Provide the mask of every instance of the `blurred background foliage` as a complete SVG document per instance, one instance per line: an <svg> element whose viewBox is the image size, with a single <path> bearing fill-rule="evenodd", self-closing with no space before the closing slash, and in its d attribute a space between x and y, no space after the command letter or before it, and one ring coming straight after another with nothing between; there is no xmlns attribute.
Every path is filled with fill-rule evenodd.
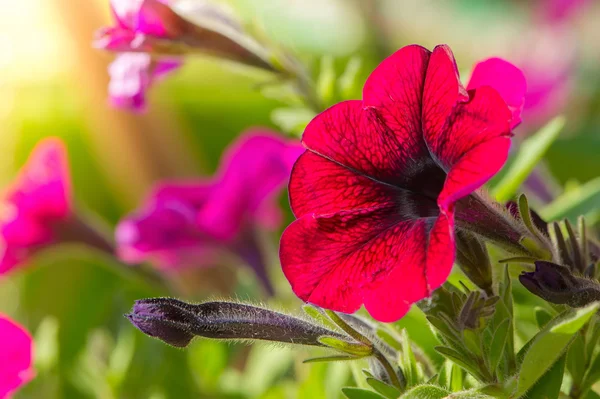
<svg viewBox="0 0 600 399"><path fill-rule="evenodd" d="M187 177L213 173L223 148L246 127L260 125L299 134L312 112L274 100L268 76L203 57L191 59L179 72L152 88L148 113L137 115L111 108L107 101L107 66L113 55L94 50L90 43L96 29L108 23L108 1L5 0L0 15L0 142L5 154L0 160L0 184L8 184L36 142L49 135L62 137L67 143L77 205L96 216L108 229L136 206L158 179ZM122 316L137 298L165 294L115 270L124 267L103 256L77 248L60 248L40 254L30 266L0 280L0 310L24 324L35 334L38 378L19 392L17 398L226 398L339 398L341 387L352 383L352 369L345 363L302 365L307 352L267 346L248 347L201 340L185 351L174 349L140 334ZM343 98L358 98L366 75L386 56L405 44L418 43L430 48L441 42L451 45L464 77L475 61L491 56L501 56L517 63L535 61L549 68L568 56L573 62L563 80L569 87L561 92L555 112L565 114L566 126L545 156L545 164L560 186L569 190L600 176L600 27L600 2L589 1L559 21L543 20L546 0L445 0L233 0L228 2L256 36L293 51L309 65L322 100L327 106ZM241 269L196 270L179 281L191 300L229 295L260 301L252 274ZM435 340L417 309L399 323L420 346L431 349ZM277 264L272 265L272 277L277 281L278 297L269 305L299 311L299 302L292 294ZM532 296L517 292L516 301L529 301L529 310L517 308L531 324L522 326L523 339L534 332ZM516 130L517 143L551 118L537 114ZM599 208L600 197L596 195L587 209Z"/></svg>

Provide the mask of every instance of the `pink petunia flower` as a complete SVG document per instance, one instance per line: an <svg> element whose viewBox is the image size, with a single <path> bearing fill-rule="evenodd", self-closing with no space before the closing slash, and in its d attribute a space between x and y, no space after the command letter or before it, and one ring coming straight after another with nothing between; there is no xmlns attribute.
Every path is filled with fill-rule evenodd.
<svg viewBox="0 0 600 399"><path fill-rule="evenodd" d="M0 221L0 232L2 243L2 252L0 260L0 274L5 273L27 261L30 256L37 251L57 241L57 232L65 221L69 220L72 212L70 180L64 144L57 138L46 138L36 146L12 187L7 190L2 200L3 212Z"/></svg>
<svg viewBox="0 0 600 399"><path fill-rule="evenodd" d="M31 380L34 376L34 372L32 367L33 349L33 341L29 333L21 326L6 316L0 314L0 398L9 398L17 389Z"/></svg>
<svg viewBox="0 0 600 399"><path fill-rule="evenodd" d="M168 5L168 0L110 0L110 6L115 22L114 26L102 29L98 33L95 43L96 47L118 52L141 51L150 51L156 40L171 38L180 34L182 20Z"/></svg>
<svg viewBox="0 0 600 399"><path fill-rule="evenodd" d="M179 33L175 32L184 28L176 26L185 22L170 9L166 0L111 0L111 8L115 21L115 25L101 30L95 42L96 47L121 52L109 67L109 72L111 79L109 86L109 95L112 103L115 107L139 111L144 111L146 92L154 82L181 66L181 60L174 58L167 58L154 60L149 53L156 44L157 40L168 39Z"/></svg>
<svg viewBox="0 0 600 399"><path fill-rule="evenodd" d="M465 206L464 202L502 167L508 155L512 127L517 123L525 89L524 77L516 68L505 65L515 82L501 85L508 90L496 91L493 81L484 86L470 85L468 91L461 85L456 64L451 51L446 45L438 46L432 51L413 45L401 49L381 63L367 79L363 92L363 100L347 101L335 105L314 118L305 130L302 140L307 150L297 161L292 172L289 185L291 207L297 219L284 231L280 246L280 257L284 273L296 294L303 300L326 308L344 312L354 312L363 304L372 316L381 321L394 321L403 316L413 303L427 297L447 279L455 257L454 230L455 222L485 220L484 213L471 214L480 202L475 198Z"/></svg>
<svg viewBox="0 0 600 399"><path fill-rule="evenodd" d="M212 265L223 260L223 256L236 256L251 266L269 292L271 288L265 269L265 262L257 237L259 230L276 228L281 224L282 215L276 201L279 193L287 181L292 165L303 150L299 144L281 139L274 133L263 130L254 130L246 133L226 151L217 175L211 179L185 183L165 183L156 188L143 208L119 222L116 232L119 256L126 262L135 263L151 258L162 270L175 270L181 267Z"/></svg>
<svg viewBox="0 0 600 399"><path fill-rule="evenodd" d="M199 0L191 3L177 3L177 9L170 6L175 2L168 0L111 0L110 3L115 25L99 30L94 44L97 48L122 53L110 66L109 71L111 78L109 90L113 105L137 111L144 110L145 94L153 82L181 66L183 56L197 53L201 53L229 60L274 72L276 68L271 64L269 52L249 37L242 29L238 22L222 7Z"/></svg>
<svg viewBox="0 0 600 399"><path fill-rule="evenodd" d="M153 60L149 54L143 53L124 53L117 56L109 67L109 72L111 79L109 86L109 94L112 104L116 107L129 109L135 111L141 111L145 110L146 104L146 93L155 81L160 80L170 72L176 69L181 65L181 61L176 59L167 59Z"/></svg>

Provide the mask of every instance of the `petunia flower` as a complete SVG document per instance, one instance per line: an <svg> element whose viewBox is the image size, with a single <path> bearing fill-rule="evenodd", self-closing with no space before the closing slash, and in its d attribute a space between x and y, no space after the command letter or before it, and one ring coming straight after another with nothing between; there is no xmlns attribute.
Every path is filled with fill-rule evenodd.
<svg viewBox="0 0 600 399"><path fill-rule="evenodd" d="M20 387L30 381L34 376L32 361L33 355L33 341L29 333L21 326L6 316L0 314L0 398L7 398Z"/></svg>
<svg viewBox="0 0 600 399"><path fill-rule="evenodd" d="M130 109L136 111L144 111L146 104L146 92L155 82L161 79L170 72L176 69L181 65L181 61L177 59L169 59L153 60L149 54L143 53L124 53L117 56L109 67L109 74L111 78L109 85L109 95L112 103L115 107Z"/></svg>
<svg viewBox="0 0 600 399"><path fill-rule="evenodd" d="M289 183L290 203L297 220L286 229L281 239L280 256L283 270L294 291L302 300L330 309L348 313L354 312L363 304L372 316L381 321L395 321L407 312L411 304L427 297L448 278L455 256L455 224L485 234L509 237L518 243L521 233L500 210L496 212L475 192L501 168L506 161L511 141L511 129L519 120L520 105L525 86L523 75L515 69L511 76L519 81L503 85L508 90L497 92L498 83L462 86L451 50L443 44L431 51L413 44L401 49L381 63L368 78L363 90L363 100L345 101L333 106L313 119L304 132L302 141L307 150L296 162Z"/></svg>
<svg viewBox="0 0 600 399"><path fill-rule="evenodd" d="M278 194L288 180L291 167L303 149L299 144L279 138L276 134L263 130L255 130L246 133L226 151L217 174L214 178L184 183L169 182L158 185L142 208L119 223L116 234L119 255L124 262L135 263L150 259L165 271L174 270L184 267L212 265L223 262L224 257L235 257L250 265L268 291L272 290L266 273L264 256L261 250L258 235L263 229L272 230L280 225L282 217L277 201Z"/></svg>
<svg viewBox="0 0 600 399"><path fill-rule="evenodd" d="M216 5L201 1L194 2L191 7L189 2L166 0L111 0L110 5L115 25L99 30L94 44L98 48L121 53L109 68L111 79L109 90L112 102L115 106L139 111L144 109L145 92L155 80L176 69L182 64L182 56L198 52L272 71L276 69L268 60L269 56L263 48L248 37L234 19L224 10Z"/></svg>
<svg viewBox="0 0 600 399"><path fill-rule="evenodd" d="M3 213L0 219L0 231L2 243L2 252L0 260L0 275L27 261L30 256L37 251L57 241L57 230L59 226L69 219L72 212L70 180L66 157L66 150L63 143L55 138L49 138L42 141L35 147L12 187L7 190L2 199Z"/></svg>
<svg viewBox="0 0 600 399"><path fill-rule="evenodd" d="M72 197L70 176L65 145L60 139L50 137L39 142L34 149L12 185L5 191L0 200L2 211L0 218L0 276L27 263L31 256L44 249L60 243L79 243L112 254L113 246L74 209Z"/></svg>

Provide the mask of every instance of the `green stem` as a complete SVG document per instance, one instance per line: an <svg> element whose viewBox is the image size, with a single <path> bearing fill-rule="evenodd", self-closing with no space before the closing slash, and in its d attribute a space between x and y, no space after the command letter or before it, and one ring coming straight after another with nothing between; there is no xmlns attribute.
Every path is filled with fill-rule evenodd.
<svg viewBox="0 0 600 399"><path fill-rule="evenodd" d="M382 366L386 371L390 379L390 382L396 387L401 390L403 386L396 372L385 355L371 342L369 338L357 331L342 319L336 312L329 310L324 310L330 319L346 333L357 341L372 348L373 352L372 355Z"/></svg>

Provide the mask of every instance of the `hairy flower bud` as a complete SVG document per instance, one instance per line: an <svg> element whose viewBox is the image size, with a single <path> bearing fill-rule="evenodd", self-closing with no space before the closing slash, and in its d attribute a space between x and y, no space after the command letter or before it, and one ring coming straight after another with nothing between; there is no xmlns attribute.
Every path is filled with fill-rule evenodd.
<svg viewBox="0 0 600 399"><path fill-rule="evenodd" d="M492 272L490 260L484 243L473 235L463 230L458 230L456 236L456 261L467 277L476 285L489 295L493 294L492 287Z"/></svg>
<svg viewBox="0 0 600 399"><path fill-rule="evenodd" d="M131 313L126 316L136 327L149 336L155 337L173 346L182 347L187 346L194 336L219 339L260 340L306 345L322 346L318 339L324 336L329 336L344 339L343 335L292 316L250 305L240 303L224 302L207 302L199 304L191 304L170 298L152 298L136 301Z"/></svg>
<svg viewBox="0 0 600 399"><path fill-rule="evenodd" d="M535 261L535 272L524 272L519 277L520 282L531 292L549 302L556 304L564 304L574 307L582 307L592 302L600 300L600 284L596 281L574 275L571 270L566 267L551 262L541 261Z"/></svg>

